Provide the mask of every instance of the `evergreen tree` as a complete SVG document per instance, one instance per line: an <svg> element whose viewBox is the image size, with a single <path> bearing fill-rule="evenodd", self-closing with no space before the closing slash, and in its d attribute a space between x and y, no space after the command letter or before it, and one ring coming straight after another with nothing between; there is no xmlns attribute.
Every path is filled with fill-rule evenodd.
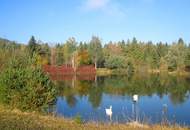
<svg viewBox="0 0 190 130"><path fill-rule="evenodd" d="M38 46L34 36L32 36L29 41L28 43L28 47L30 55L33 56L33 54L37 52Z"/></svg>

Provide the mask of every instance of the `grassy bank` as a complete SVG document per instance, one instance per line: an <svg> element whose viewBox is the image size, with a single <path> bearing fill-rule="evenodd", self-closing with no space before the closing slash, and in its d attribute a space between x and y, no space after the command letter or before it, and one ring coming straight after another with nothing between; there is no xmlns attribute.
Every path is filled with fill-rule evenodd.
<svg viewBox="0 0 190 130"><path fill-rule="evenodd" d="M174 71L170 72L165 70L154 69L151 69L147 70L142 70L142 72L140 71L134 72L137 74L141 73L156 74L166 74L171 75L186 76L190 76L190 72L189 72L183 70L179 71ZM113 69L101 68L97 68L96 73L98 76L102 76L113 75L127 75L127 73L125 69Z"/></svg>
<svg viewBox="0 0 190 130"><path fill-rule="evenodd" d="M96 73L98 76L102 76L115 75L127 75L127 73L128 73L126 69L115 69L101 68L97 68Z"/></svg>
<svg viewBox="0 0 190 130"><path fill-rule="evenodd" d="M3 130L19 130L32 129L39 130L37 129L44 130L140 130L138 129L143 130L186 130L189 128L183 128L176 126L162 126L158 125L150 126L145 125L125 124L108 124L98 123L100 124L94 123L90 123L78 124L76 121L67 119L52 117L54 116L44 116L40 114L36 113L30 113L22 112L18 110L12 110L3 108L5 107L0 106L0 129Z"/></svg>
<svg viewBox="0 0 190 130"><path fill-rule="evenodd" d="M102 76L111 75L112 74L112 70L105 68L97 68L96 73L98 76Z"/></svg>

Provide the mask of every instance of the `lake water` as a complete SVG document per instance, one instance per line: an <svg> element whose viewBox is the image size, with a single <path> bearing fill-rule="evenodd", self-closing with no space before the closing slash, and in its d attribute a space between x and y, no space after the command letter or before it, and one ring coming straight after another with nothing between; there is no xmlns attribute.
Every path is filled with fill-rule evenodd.
<svg viewBox="0 0 190 130"><path fill-rule="evenodd" d="M79 80L76 77L71 80L63 80L55 81L59 92L56 103L52 109L57 116L63 116L69 118L73 118L80 115L83 120L86 121L111 122L109 121L124 123L135 120L148 123L159 123L164 122L175 123L183 125L190 125L190 84L190 79L186 77L182 77L154 75L147 75L145 76L134 76L130 77L124 76L108 76L96 77L96 81L91 78L91 80ZM110 107L112 105L112 117L106 115L105 109ZM133 101L133 95L138 94L138 101L136 102Z"/></svg>

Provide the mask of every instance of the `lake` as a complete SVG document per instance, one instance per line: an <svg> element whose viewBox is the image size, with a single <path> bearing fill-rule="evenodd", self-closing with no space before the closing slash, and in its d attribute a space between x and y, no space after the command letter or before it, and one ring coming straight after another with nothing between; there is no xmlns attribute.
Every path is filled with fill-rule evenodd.
<svg viewBox="0 0 190 130"><path fill-rule="evenodd" d="M114 122L125 123L131 121L137 120L143 122L152 124L157 123L175 123L183 125L190 125L190 83L190 78L184 77L180 77L165 75L155 75L143 75L145 76L135 75L130 77L124 76L101 76L93 78L78 78L76 76L73 78L65 78L54 81L58 90L57 100L53 107L50 108L50 111L52 111L58 116L62 116L68 118L74 118L78 115L80 115L83 121L111 122L110 121ZM110 108L112 105L112 117L106 115L105 109ZM138 95L138 101L133 101L133 95Z"/></svg>

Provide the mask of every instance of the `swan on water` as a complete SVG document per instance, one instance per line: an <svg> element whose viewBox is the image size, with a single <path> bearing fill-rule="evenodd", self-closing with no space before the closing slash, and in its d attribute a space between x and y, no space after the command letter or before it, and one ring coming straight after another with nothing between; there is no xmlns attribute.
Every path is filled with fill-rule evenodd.
<svg viewBox="0 0 190 130"><path fill-rule="evenodd" d="M106 115L110 117L110 121L111 120L112 114L112 106L110 106L110 108L105 109L106 113Z"/></svg>
<svg viewBox="0 0 190 130"><path fill-rule="evenodd" d="M136 94L134 95L133 96L133 101L136 102L138 101L138 95Z"/></svg>

